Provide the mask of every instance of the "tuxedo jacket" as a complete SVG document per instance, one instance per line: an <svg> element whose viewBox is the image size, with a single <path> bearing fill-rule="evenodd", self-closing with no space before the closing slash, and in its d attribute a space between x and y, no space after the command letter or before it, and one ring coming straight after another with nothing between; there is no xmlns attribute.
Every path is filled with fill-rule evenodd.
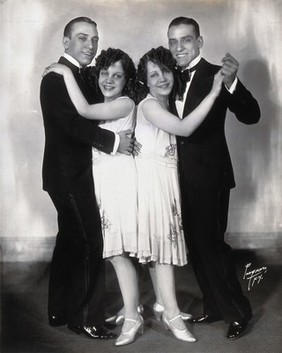
<svg viewBox="0 0 282 353"><path fill-rule="evenodd" d="M55 73L50 73L42 79L40 90L40 98L44 124L45 136L45 147L43 161L43 189L47 191L58 192L86 192L93 191L92 162L92 146L104 152L108 153L112 152L115 139L114 133L98 127L98 121L91 121L86 119L79 115L69 96L62 76ZM58 62L68 66L72 71L79 86L89 103L95 103L95 92L91 91L79 73L79 68L74 65L62 56Z"/></svg>
<svg viewBox="0 0 282 353"><path fill-rule="evenodd" d="M180 179L184 185L193 189L208 192L220 191L227 188L229 189L235 186L234 174L226 140L225 131L225 122L227 109L234 113L237 119L241 122L247 124L253 124L258 122L260 118L260 110L257 102L249 91L244 87L242 83L238 80L235 92L231 95L225 87L223 87L213 106L202 124L188 137L177 137L179 155ZM213 65L202 58L195 73L188 91L184 107L183 117L187 116L190 112L196 108L210 91L212 87L214 74L220 69L220 66ZM174 104L173 110L176 109Z"/></svg>

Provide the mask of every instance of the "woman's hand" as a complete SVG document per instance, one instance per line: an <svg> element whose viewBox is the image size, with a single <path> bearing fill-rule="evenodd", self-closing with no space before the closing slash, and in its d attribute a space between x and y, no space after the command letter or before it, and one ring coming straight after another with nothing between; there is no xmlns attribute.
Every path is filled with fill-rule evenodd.
<svg viewBox="0 0 282 353"><path fill-rule="evenodd" d="M69 71L71 71L66 65L58 63L52 63L52 64L45 68L45 69L42 76L43 77L49 73L52 72L54 72L63 76Z"/></svg>
<svg viewBox="0 0 282 353"><path fill-rule="evenodd" d="M222 87L222 83L224 78L224 75L220 69L214 76L213 85L211 91L211 93L213 93L217 96L218 96L220 92Z"/></svg>

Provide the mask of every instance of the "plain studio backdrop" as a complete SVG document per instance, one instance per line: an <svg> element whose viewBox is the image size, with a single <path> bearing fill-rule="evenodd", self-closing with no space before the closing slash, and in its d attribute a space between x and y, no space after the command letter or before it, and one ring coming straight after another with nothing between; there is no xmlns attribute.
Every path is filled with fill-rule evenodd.
<svg viewBox="0 0 282 353"><path fill-rule="evenodd" d="M231 112L227 114L226 132L234 169L237 186L231 193L227 240L242 250L235 252L241 281L245 264L254 261L260 267L269 264L269 271L260 285L255 284L252 293L248 291L254 310L252 333L229 345L224 338L226 326L223 322L215 323L209 330L206 325L193 328L199 340L196 346L191 347L173 339L170 333L164 332L162 325L152 319L151 307L154 299L150 280L143 274L142 300L145 305L146 333L131 346L123 348L123 352L247 352L281 352L281 251L282 229L282 145L281 140L282 70L281 66L282 50L282 0L57 0L0 0L0 242L0 319L1 346L11 352L108 352L117 352L113 342L91 342L84 337L73 335L64 327L55 329L47 325L47 275L57 231L56 211L47 193L43 191L41 174L44 143L44 132L39 97L41 77L45 67L54 62L63 54L62 35L65 24L75 17L88 16L97 21L100 38L98 52L109 47L120 48L129 53L136 63L145 52L160 45L167 46L167 26L174 17L182 16L193 17L199 22L204 40L202 56L217 65L228 51L240 62L238 77L259 101L262 116L258 124L249 126L239 123ZM191 308L193 314L200 310L199 290L190 265L187 270L177 271L177 290L183 309ZM112 273L107 299L112 311L116 312L121 304L121 297ZM260 253L267 254L268 259L254 256ZM250 282L244 280L243 287L245 291Z"/></svg>
<svg viewBox="0 0 282 353"><path fill-rule="evenodd" d="M174 17L182 15L195 18L199 22L204 40L202 55L211 62L220 64L223 56L229 51L240 63L238 76L259 102L262 115L260 123L249 127L240 123L228 112L226 131L234 167L237 186L231 194L228 234L248 238L248 246L252 247L268 245L274 246L282 231L281 133L282 75L281 63L282 49L281 1L271 0L236 0L231 1L191 0L106 0L0 0L0 59L0 114L0 166L1 174L0 189L1 201L0 212L2 261L49 261L57 229L56 212L47 194L42 191L41 171L44 142L44 133L39 98L41 76L45 67L57 60L63 52L62 35L65 24L74 17L85 16L93 18L98 24L100 39L98 52L109 47L120 48L129 53L137 64L141 55L153 47L161 45L167 46L166 30L169 23Z"/></svg>

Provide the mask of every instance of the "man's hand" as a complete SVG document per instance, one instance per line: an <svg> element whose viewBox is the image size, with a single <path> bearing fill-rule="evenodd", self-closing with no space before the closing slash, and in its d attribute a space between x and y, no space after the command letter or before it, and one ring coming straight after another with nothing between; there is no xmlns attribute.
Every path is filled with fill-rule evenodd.
<svg viewBox="0 0 282 353"><path fill-rule="evenodd" d="M134 138L134 142L133 151L132 153L134 157L138 155L140 153L142 145L135 139L137 138Z"/></svg>
<svg viewBox="0 0 282 353"><path fill-rule="evenodd" d="M223 80L223 84L225 84L229 89L236 77L239 66L239 62L233 57L232 57L228 52L222 60L223 65L222 66L221 71L224 76Z"/></svg>
<svg viewBox="0 0 282 353"><path fill-rule="evenodd" d="M126 130L118 133L118 134L120 137L120 142L118 148L118 152L119 152L123 154L129 155L133 154L134 156L138 154L139 153L141 148L141 144L136 141L136 139L131 135L133 134L131 130Z"/></svg>

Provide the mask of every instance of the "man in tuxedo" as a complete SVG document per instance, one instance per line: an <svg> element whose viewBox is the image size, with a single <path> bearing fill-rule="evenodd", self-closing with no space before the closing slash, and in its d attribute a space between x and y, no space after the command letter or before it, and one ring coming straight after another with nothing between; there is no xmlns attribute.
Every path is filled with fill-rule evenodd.
<svg viewBox="0 0 282 353"><path fill-rule="evenodd" d="M209 323L219 320L223 320L230 325L227 334L227 339L236 339L244 333L252 316L252 311L249 301L244 295L236 273L235 265L232 259L231 248L224 240L224 236L227 226L230 189L235 187L234 175L225 135L224 128L227 109L234 113L239 121L246 124L253 124L258 122L260 118L260 110L257 102L236 76L239 64L229 53L222 60L222 67L210 63L201 57L200 50L204 46L198 23L194 19L183 17L177 17L169 24L168 31L169 48L186 80L186 89L183 96L183 100L176 101L173 108L180 117L184 117L198 106L211 89L214 75L219 69L224 76L223 86L220 94L206 118L196 131L189 137L178 137L179 162L181 191L183 210L183 221L186 240L191 261L198 283L203 295L203 315L191 321L195 323Z"/></svg>
<svg viewBox="0 0 282 353"><path fill-rule="evenodd" d="M43 189L47 191L58 213L58 232L52 260L50 273L48 306L49 324L54 327L67 324L69 329L77 333L82 333L91 338L105 339L116 337L104 327L105 313L104 307L105 265L102 256L103 244L99 211L95 197L92 170L92 146L106 153L114 153L118 151L127 154L132 153L134 148L134 140L127 136L128 130L117 135L110 131L99 128L97 123L80 117L70 99L62 76L54 73L49 73L42 80L40 91L40 96L45 132L45 147L43 163ZM96 23L91 19L84 17L74 19L67 24L64 31L63 42L65 53L58 61L68 66L76 79L79 86L89 103L95 103L95 93L87 86L87 82L82 75L83 69L91 63L97 51L99 37Z"/></svg>

